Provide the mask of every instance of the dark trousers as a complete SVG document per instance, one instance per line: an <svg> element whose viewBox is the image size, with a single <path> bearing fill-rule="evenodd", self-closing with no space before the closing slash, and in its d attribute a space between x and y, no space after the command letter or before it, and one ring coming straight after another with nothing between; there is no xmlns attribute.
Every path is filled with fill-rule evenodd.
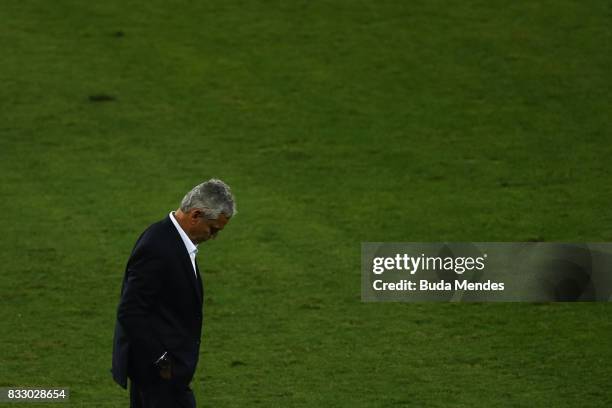
<svg viewBox="0 0 612 408"><path fill-rule="evenodd" d="M154 384L140 385L130 379L130 408L196 408L195 398L192 391L188 385L177 384L172 381L160 380Z"/></svg>

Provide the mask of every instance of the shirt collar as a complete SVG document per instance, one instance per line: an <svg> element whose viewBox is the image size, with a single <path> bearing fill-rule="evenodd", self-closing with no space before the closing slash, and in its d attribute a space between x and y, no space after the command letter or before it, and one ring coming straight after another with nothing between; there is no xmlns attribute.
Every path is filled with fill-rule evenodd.
<svg viewBox="0 0 612 408"><path fill-rule="evenodd" d="M190 255L193 254L194 256L197 254L198 250L197 246L191 241L185 232L177 221L174 215L174 212L170 212L169 216L172 222L179 233L187 250Z"/></svg>

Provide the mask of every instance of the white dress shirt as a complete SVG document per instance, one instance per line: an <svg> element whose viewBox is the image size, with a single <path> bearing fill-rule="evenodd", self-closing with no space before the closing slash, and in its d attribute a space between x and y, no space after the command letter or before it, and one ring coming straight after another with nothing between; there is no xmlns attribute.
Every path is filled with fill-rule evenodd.
<svg viewBox="0 0 612 408"><path fill-rule="evenodd" d="M197 246L193 243L177 221L174 216L174 212L170 212L169 216L172 222L176 228L183 241L191 261L196 278L197 280L197 272L195 262L196 255L198 251Z"/></svg>

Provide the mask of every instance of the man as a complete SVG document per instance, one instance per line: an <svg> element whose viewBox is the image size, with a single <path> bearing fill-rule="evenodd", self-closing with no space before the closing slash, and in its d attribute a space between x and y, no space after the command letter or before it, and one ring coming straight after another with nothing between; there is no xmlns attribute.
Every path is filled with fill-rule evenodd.
<svg viewBox="0 0 612 408"><path fill-rule="evenodd" d="M113 347L112 370L113 378L122 388L127 388L127 378L130 377L130 408L154 408L195 407L195 400L189 385L195 371L198 360L202 324L203 286L196 259L197 245L216 236L227 224L236 212L234 198L228 185L218 179L211 179L195 187L185 195L178 210L172 212L164 219L148 227L136 242L126 267L117 314Z"/></svg>

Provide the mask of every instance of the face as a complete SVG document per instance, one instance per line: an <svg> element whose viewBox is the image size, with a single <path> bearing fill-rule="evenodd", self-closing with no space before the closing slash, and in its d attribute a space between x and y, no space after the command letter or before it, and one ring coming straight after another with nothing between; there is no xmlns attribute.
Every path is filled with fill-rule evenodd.
<svg viewBox="0 0 612 408"><path fill-rule="evenodd" d="M194 209L189 214L190 228L189 235L191 240L196 244L215 238L220 231L226 226L230 219L222 213L219 215L217 219L208 219L203 211L198 209Z"/></svg>

